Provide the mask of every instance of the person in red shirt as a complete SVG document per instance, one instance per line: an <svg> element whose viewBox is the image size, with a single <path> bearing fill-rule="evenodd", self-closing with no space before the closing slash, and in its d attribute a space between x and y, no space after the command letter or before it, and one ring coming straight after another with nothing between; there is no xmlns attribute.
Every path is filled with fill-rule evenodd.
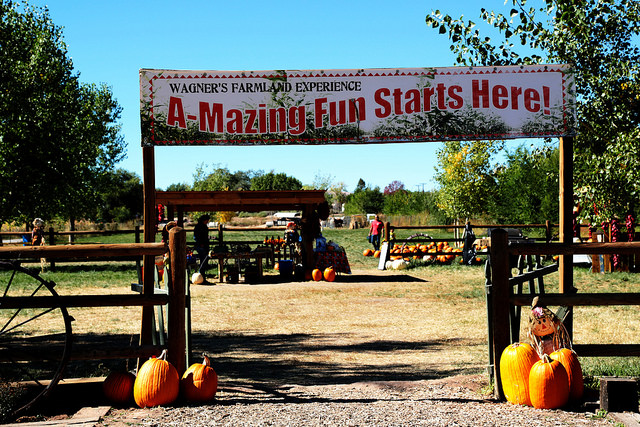
<svg viewBox="0 0 640 427"><path fill-rule="evenodd" d="M374 250L379 250L382 232L384 225L379 219L377 214L370 224L369 237L370 242L374 245Z"/></svg>

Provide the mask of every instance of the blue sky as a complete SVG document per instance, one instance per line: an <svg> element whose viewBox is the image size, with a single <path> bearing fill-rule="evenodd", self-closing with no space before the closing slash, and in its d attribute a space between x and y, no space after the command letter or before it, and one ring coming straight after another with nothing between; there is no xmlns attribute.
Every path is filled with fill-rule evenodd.
<svg viewBox="0 0 640 427"><path fill-rule="evenodd" d="M31 5L47 5L53 22L62 28L69 55L83 82L108 84L122 107L122 133L127 145L127 158L117 166L142 176L142 157L139 114L139 68L200 70L249 70L443 67L454 65L454 56L449 49L449 40L426 26L425 17L436 8L457 18L461 15L478 23L480 8L505 11L504 0L464 1L332 1L313 2L304 0L267 2L248 0L229 2L185 0L180 2L159 0L151 2L116 0L105 2L74 0L31 1ZM318 175L344 184L352 191L361 177L369 185L383 188L394 180L402 181L410 191L435 188L433 178L439 142L377 145L232 147L159 147L155 149L156 187L164 189L172 183L192 183L194 172L198 166L227 168L231 171L256 170L283 172L310 185Z"/></svg>

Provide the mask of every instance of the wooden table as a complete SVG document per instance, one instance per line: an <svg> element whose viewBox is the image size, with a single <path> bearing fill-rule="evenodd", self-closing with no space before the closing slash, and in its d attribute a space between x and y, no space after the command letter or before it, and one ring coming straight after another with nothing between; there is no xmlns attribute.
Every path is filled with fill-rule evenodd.
<svg viewBox="0 0 640 427"><path fill-rule="evenodd" d="M235 260L235 263L238 269L238 275L241 271L239 260L248 260L255 259L257 266L257 275L260 279L263 275L262 261L265 254L264 252L245 252L243 253L225 253L209 254L209 259L218 259L218 274L220 283L224 283L224 276L225 264L230 260Z"/></svg>

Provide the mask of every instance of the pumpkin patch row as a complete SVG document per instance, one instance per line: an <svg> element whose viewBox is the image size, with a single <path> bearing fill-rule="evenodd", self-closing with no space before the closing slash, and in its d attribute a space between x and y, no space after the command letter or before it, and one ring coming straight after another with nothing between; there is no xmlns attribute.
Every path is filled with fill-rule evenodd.
<svg viewBox="0 0 640 427"><path fill-rule="evenodd" d="M562 407L571 401L577 401L582 397L584 386L582 370L576 353L568 348L562 348L549 354L543 354L542 359L529 343L514 343L505 348L500 358L500 376L505 396L510 403L531 406L538 409L554 409Z"/></svg>
<svg viewBox="0 0 640 427"><path fill-rule="evenodd" d="M146 361L140 368L137 376L130 372L111 372L103 383L103 391L106 398L111 402L119 406L130 405L133 401L141 408L171 404L181 396L188 402L205 402L213 399L217 391L218 379L208 357L204 356L203 362L192 364L180 378L176 369L166 359L166 350L158 357L153 357Z"/></svg>
<svg viewBox="0 0 640 427"><path fill-rule="evenodd" d="M431 242L427 244L402 245L394 244L390 251L389 259L392 261L398 260L413 261L420 261L426 263L432 263L449 264L453 262L458 258L460 263L462 263L462 248L451 247L448 242L440 241L442 242ZM370 249L363 250L363 256L372 256L378 258L380 257L380 251L374 251ZM475 245L475 251L484 251L488 247ZM482 257L475 257L475 263L479 264L483 262Z"/></svg>

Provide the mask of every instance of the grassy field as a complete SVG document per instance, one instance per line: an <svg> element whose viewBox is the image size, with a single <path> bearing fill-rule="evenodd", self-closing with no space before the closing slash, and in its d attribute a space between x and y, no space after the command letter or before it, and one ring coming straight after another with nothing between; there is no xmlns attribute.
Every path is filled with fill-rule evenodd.
<svg viewBox="0 0 640 427"><path fill-rule="evenodd" d="M193 354L208 353L223 381L298 383L330 383L385 379L425 379L461 374L484 372L487 362L487 333L483 270L481 266L424 266L397 272L377 271L377 259L362 256L362 250L370 246L366 240L367 230L327 229L323 236L345 247L354 274L339 276L335 283L309 282L192 286ZM101 263L92 265L59 264L54 272L47 270L42 276L56 283L59 294L128 293L131 283L137 281L133 263ZM575 308L575 343L637 343L640 320L635 306ZM79 342L98 342L110 340L127 343L136 342L140 319L140 309L115 307L108 309L72 309L74 334ZM594 275L580 269L575 269L575 283L580 292L640 292L640 275L621 273ZM640 377L640 360L636 358L582 358L585 375L628 375ZM77 363L70 366L67 376L103 375L116 364L124 365L125 361ZM227 233L226 238L236 240L259 240L278 233L265 231ZM546 283L549 293L557 289L557 275L551 275ZM122 239L122 235L100 241L105 244Z"/></svg>

